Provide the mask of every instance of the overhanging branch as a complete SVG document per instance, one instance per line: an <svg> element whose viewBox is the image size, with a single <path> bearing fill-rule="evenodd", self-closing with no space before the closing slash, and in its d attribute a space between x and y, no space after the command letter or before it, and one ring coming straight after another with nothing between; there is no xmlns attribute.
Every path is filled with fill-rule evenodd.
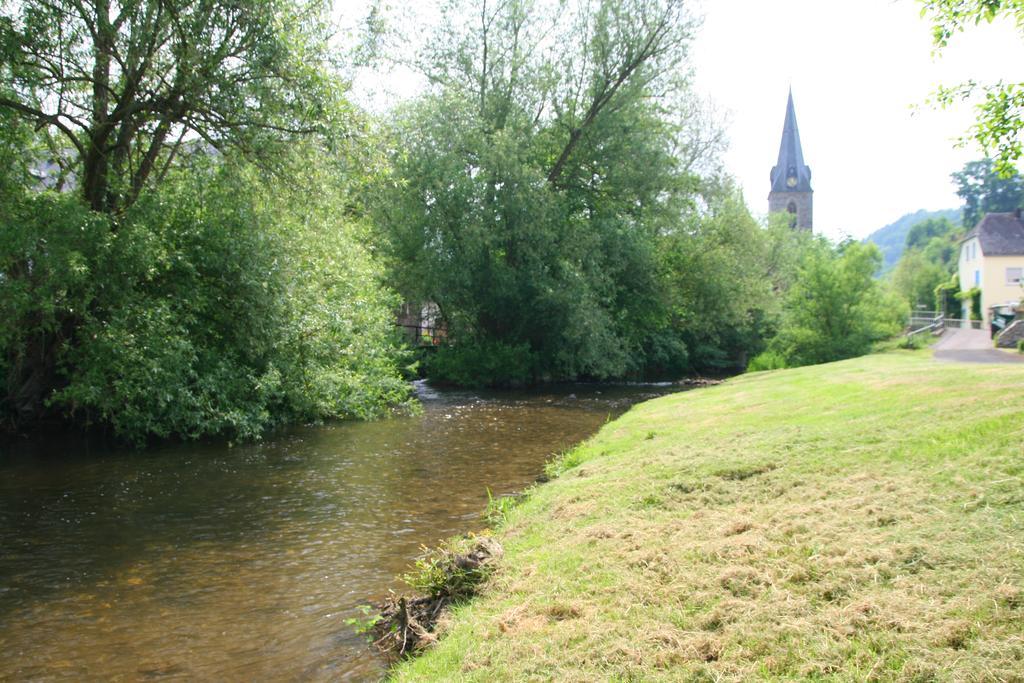
<svg viewBox="0 0 1024 683"><path fill-rule="evenodd" d="M83 145L69 126L60 120L60 116L56 114L49 114L20 102L6 98L0 97L0 107L4 107L25 115L35 120L38 124L51 125L59 129L70 141L81 155L85 155L85 149Z"/></svg>

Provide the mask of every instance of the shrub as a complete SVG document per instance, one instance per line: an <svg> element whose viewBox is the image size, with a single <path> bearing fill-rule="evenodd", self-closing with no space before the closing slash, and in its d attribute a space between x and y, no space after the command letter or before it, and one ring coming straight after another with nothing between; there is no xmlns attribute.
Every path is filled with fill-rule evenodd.
<svg viewBox="0 0 1024 683"><path fill-rule="evenodd" d="M65 362L65 350L74 342L76 328L105 297L122 291L124 282L120 272L132 269L130 264L111 268L115 236L110 220L88 211L74 198L54 193L30 193L8 186L0 197L0 328L0 422L9 427L41 416L53 389L67 383L60 375Z"/></svg>
<svg viewBox="0 0 1024 683"><path fill-rule="evenodd" d="M488 577L493 570L492 560L503 554L502 546L489 536L467 536L448 540L437 547L429 549L416 561L414 570L402 576L402 580L416 591L433 599L442 598L459 601L472 596L480 583Z"/></svg>
<svg viewBox="0 0 1024 683"><path fill-rule="evenodd" d="M969 320L982 320L981 303L981 290L977 287L968 290L959 292L955 297L961 301L970 301Z"/></svg>
<svg viewBox="0 0 1024 683"><path fill-rule="evenodd" d="M499 341L483 341L456 344L441 347L424 361L427 374L432 380L466 387L501 387L520 386L533 382L535 357L527 344L509 344Z"/></svg>
<svg viewBox="0 0 1024 683"><path fill-rule="evenodd" d="M249 166L207 160L172 174L159 190L148 193L116 222L83 209L75 197L46 193L20 196L15 217L0 231L0 313L17 324L4 326L0 336L0 368L8 385L0 409L12 423L24 418L30 404L80 424L106 426L123 438L140 443L149 437L213 435L253 438L266 428L286 421L375 416L406 400L409 392L397 369L401 359L390 316L396 299L380 285L380 271L367 249L362 227L337 208L342 198L326 180L295 175L296 186L270 189ZM37 381L38 396L15 392L27 379Z"/></svg>
<svg viewBox="0 0 1024 683"><path fill-rule="evenodd" d="M929 335L923 333L912 336L910 335L903 336L899 341L897 345L898 348L906 350L916 350L924 348L930 344L933 338Z"/></svg>
<svg viewBox="0 0 1024 683"><path fill-rule="evenodd" d="M880 253L875 246L849 242L833 247L822 239L810 244L801 257L801 263L793 284L785 295L783 316L778 335L770 342L770 349L783 356L787 365L794 366L822 363L854 357L869 352L873 343L894 336L900 329L905 318L907 305L872 277L881 263Z"/></svg>
<svg viewBox="0 0 1024 683"><path fill-rule="evenodd" d="M747 367L747 372L758 372L779 369L783 369L787 367L785 358L780 353L771 350L767 350L758 355L751 360Z"/></svg>

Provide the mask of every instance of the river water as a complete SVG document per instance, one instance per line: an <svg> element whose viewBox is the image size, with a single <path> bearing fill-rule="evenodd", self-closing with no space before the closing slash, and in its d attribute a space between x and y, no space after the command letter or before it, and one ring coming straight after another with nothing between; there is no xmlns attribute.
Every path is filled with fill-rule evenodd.
<svg viewBox="0 0 1024 683"><path fill-rule="evenodd" d="M358 608L401 586L395 577L408 570L423 545L479 528L489 489L495 496L520 490L537 478L549 456L583 439L637 401L664 394L679 387L637 386L575 386L522 394L437 391L419 383L423 414L367 423L343 423L296 429L256 444L230 447L225 443L175 444L140 452L91 448L83 442L58 439L9 447L0 456L0 680L374 680L384 667L346 620L360 615Z"/></svg>

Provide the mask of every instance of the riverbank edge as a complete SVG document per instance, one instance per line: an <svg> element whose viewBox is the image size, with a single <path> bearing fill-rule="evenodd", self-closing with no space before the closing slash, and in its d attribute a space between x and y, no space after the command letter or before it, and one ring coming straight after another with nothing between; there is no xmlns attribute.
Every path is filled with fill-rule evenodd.
<svg viewBox="0 0 1024 683"><path fill-rule="evenodd" d="M529 677L531 657L502 657L503 665L486 652L494 650L495 638L517 651L516 642L533 644L527 650L546 649L546 639L518 636L523 619L514 617L538 597L550 603L550 591L525 591L522 582L558 586L562 577L535 566L522 567L522 559L546 545L559 545L550 533L533 536L538 531L551 530L552 517L570 521L569 527L582 520L587 527L602 526L602 514L593 508L593 499L571 493L604 468L606 476L612 461L648 455L651 447L673 433L664 427L677 427L675 436L686 436L688 430L671 419L665 425L664 407L673 405L735 403L738 394L748 394L752 384L768 387L801 384L805 393L812 387L839 382L840 378L827 379L832 374L878 374L885 376L911 374L916 382L923 377L943 377L948 387L948 373L940 372L926 352L894 352L826 365L741 376L705 392L685 392L639 404L591 438L553 460L546 469L546 475L554 479L554 485L530 488L520 496L493 503L488 516L494 534L509 550L494 576L481 586L479 595L455 607L440 623L438 644L421 652L422 656L400 662L389 672L393 680L452 679L495 679ZM604 655L584 659L563 670L561 677L585 679L589 676L634 677L671 680L683 670L689 675L737 675L716 662L727 661L725 644L715 642L713 628L704 640L688 646L676 642L680 661L670 658L651 668L640 661L616 666ZM709 474L717 480L740 482L769 479L769 474L779 466L770 462L748 463L729 469L728 454L718 449L701 454L706 461L712 454L720 469ZM593 611L564 604L547 610L542 622L533 623L542 631L553 625L586 619L599 622L610 614L607 610ZM810 675L807 667L792 671L774 661L779 658L762 653L752 670L750 658L741 676L772 677L779 675ZM992 384L993 372L986 368L969 368L974 380L958 383L966 386ZM664 507L655 495L629 500L633 511ZM703 490L699 481L672 485L681 496ZM1019 601L1019 585L1010 585L1001 604L1015 606ZM792 405L796 413L814 413L815 401ZM740 521L728 536L739 536L756 527ZM866 673L855 666L827 665L847 674ZM657 430L645 428L653 414L661 416ZM691 406L693 420L701 421L700 406ZM537 666L550 659L549 653L532 659ZM937 664L914 664L910 667L926 671ZM1024 374L1014 372L1010 382L1024 380ZM597 538L616 533L611 529L603 529ZM683 516L698 516L700 505ZM710 606L721 604L721 599L704 600ZM773 672L762 669L766 662L778 669ZM710 463L690 463L687 468L706 466ZM629 468L635 479L641 479L636 468ZM907 405L898 395L893 405ZM1024 419L1024 412L1016 408L1015 417ZM575 637L576 646L590 638ZM1018 574L1009 574L1018 584L1022 583ZM506 609L499 615L494 611L503 604ZM612 487L624 488L621 478ZM964 625L954 620L953 631ZM748 451L746 460L759 455ZM482 610L489 618L479 618ZM622 504L611 507L621 511ZM666 463L659 463L659 472Z"/></svg>
<svg viewBox="0 0 1024 683"><path fill-rule="evenodd" d="M432 547L426 547L411 571L399 577L412 590L399 593L391 592L383 601L365 607L370 615L368 621L353 620L352 625L368 636L370 645L389 665L392 671L406 659L422 655L438 640L436 630L452 608L463 605L472 600L481 586L487 581L505 551L496 538L505 525L512 510L525 502L537 487L550 482L572 466L574 454L590 440L584 440L549 459L533 484L520 491L495 497L488 492L488 504L483 514L487 526L480 530L467 532L447 539ZM671 382L684 391L721 385L727 380L722 378L691 377Z"/></svg>
<svg viewBox="0 0 1024 683"><path fill-rule="evenodd" d="M549 459L533 484L521 491L496 497L490 497L482 518L488 523L483 529L454 536L433 547L426 548L412 570L401 577L412 592L392 593L383 602L370 606L372 620L359 626L370 637L370 644L385 661L389 662L391 675L406 660L424 655L428 648L438 642L438 630L453 608L465 605L473 599L490 576L504 551L496 539L506 524L512 511L526 501L538 486L549 483L577 464L575 459L594 435ZM723 385L730 377L685 377L668 383L680 387L680 392ZM493 553L491 543L497 546L499 553L483 565L472 566L467 572L462 560L482 551L489 556Z"/></svg>

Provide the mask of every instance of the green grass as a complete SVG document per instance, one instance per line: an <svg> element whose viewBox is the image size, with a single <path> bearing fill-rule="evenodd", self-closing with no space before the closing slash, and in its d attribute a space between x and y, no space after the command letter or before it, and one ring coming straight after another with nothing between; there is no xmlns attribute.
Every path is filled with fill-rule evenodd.
<svg viewBox="0 0 1024 683"><path fill-rule="evenodd" d="M922 353L893 352L826 365L745 375L719 386L662 398L637 406L566 457L557 479L534 490L520 505L501 508L500 538L507 554L478 597L457 609L443 622L439 644L395 670L397 680L715 681L768 680L1024 680L1024 368L1016 366L939 364Z"/></svg>

